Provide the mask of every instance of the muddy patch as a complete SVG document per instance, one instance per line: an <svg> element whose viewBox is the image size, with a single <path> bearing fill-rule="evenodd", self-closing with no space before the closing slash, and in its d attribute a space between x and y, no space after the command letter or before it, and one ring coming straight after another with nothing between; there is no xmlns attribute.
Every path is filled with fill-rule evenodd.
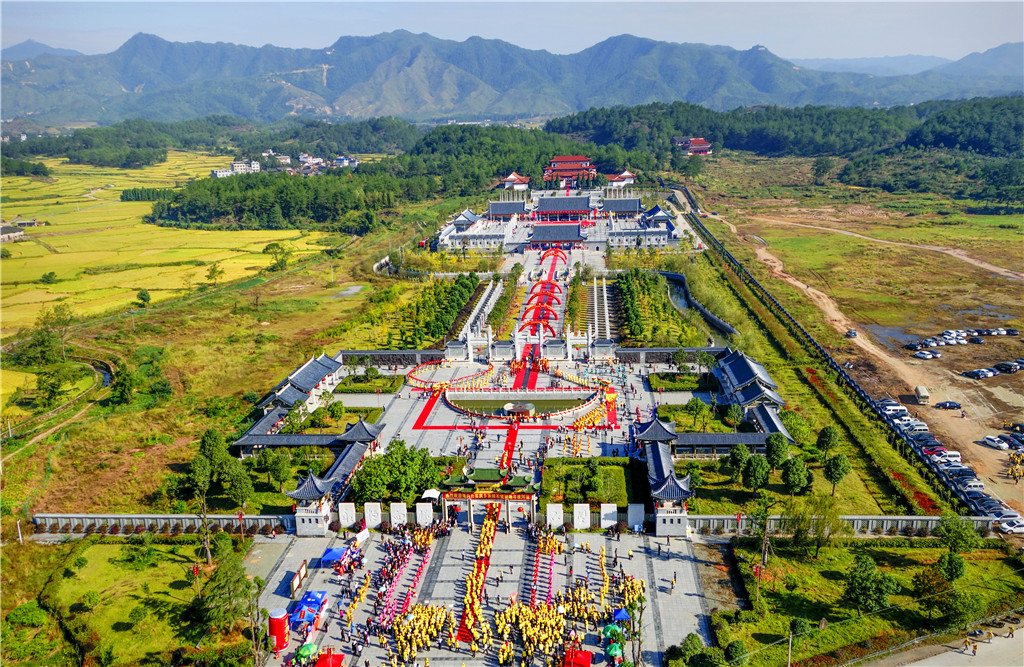
<svg viewBox="0 0 1024 667"><path fill-rule="evenodd" d="M354 285L348 287L341 291L331 296L331 298L342 298L354 296L358 294L364 287L361 285Z"/></svg>
<svg viewBox="0 0 1024 667"><path fill-rule="evenodd" d="M707 544L694 542L693 548L706 599L707 607L710 611L721 610L736 610L746 607L742 583L733 558L730 554L728 545Z"/></svg>

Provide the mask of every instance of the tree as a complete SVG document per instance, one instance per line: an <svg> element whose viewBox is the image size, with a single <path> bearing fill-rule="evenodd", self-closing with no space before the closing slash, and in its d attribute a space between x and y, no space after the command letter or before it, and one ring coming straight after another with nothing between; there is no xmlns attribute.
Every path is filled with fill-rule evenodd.
<svg viewBox="0 0 1024 667"><path fill-rule="evenodd" d="M308 425L313 428L318 428L322 434L323 428L330 426L329 420L330 416L328 410L323 407L317 407L310 415L308 421Z"/></svg>
<svg viewBox="0 0 1024 667"><path fill-rule="evenodd" d="M746 445L741 443L736 445L731 449L727 459L729 467L732 473L732 477L734 481L739 480L747 462L750 458L750 453Z"/></svg>
<svg viewBox="0 0 1024 667"><path fill-rule="evenodd" d="M772 473L775 473L777 468L788 458L788 441L784 435L776 432L769 435L766 440L766 452L765 457L770 465Z"/></svg>
<svg viewBox="0 0 1024 667"><path fill-rule="evenodd" d="M943 603L943 594L951 589L951 584L938 567L932 565L921 569L913 576L911 588L922 609L928 612L929 620L935 611L941 611Z"/></svg>
<svg viewBox="0 0 1024 667"><path fill-rule="evenodd" d="M66 343L71 333L71 329L75 322L76 317L69 304L61 303L49 308L43 309L37 317L36 322L37 328L50 332L55 336L60 343L62 359L67 360Z"/></svg>
<svg viewBox="0 0 1024 667"><path fill-rule="evenodd" d="M142 308L147 308L151 300L151 296L147 289L142 289L137 293L138 305Z"/></svg>
<svg viewBox="0 0 1024 667"><path fill-rule="evenodd" d="M269 652L269 644L267 636L267 620L269 613L266 609L259 607L259 599L266 585L265 581L257 576L252 581L252 586L248 593L244 617L249 626L249 646L255 665L261 665L265 662Z"/></svg>
<svg viewBox="0 0 1024 667"><path fill-rule="evenodd" d="M837 429L831 425L827 425L819 432L816 443L817 448L821 453L822 457L827 458L830 451L834 449L839 443L839 435Z"/></svg>
<svg viewBox="0 0 1024 667"><path fill-rule="evenodd" d="M210 463L213 481L223 481L224 473L229 461L232 460L223 436L220 431L211 427L206 429L201 436L199 446L199 453L205 457Z"/></svg>
<svg viewBox="0 0 1024 667"><path fill-rule="evenodd" d="M57 282L57 275L55 271L51 271L43 274L39 279L39 283L44 284L53 284Z"/></svg>
<svg viewBox="0 0 1024 667"><path fill-rule="evenodd" d="M222 531L212 536L211 541L211 549L215 560L220 561L234 553L234 544L230 535Z"/></svg>
<svg viewBox="0 0 1024 667"><path fill-rule="evenodd" d="M786 460L783 464L782 478L783 483L790 495L794 495L803 489L806 484L808 471L802 459L798 458L792 458Z"/></svg>
<svg viewBox="0 0 1024 667"><path fill-rule="evenodd" d="M190 271L185 273L182 277L181 281L183 286L186 290L188 297L190 297L193 283L195 279L195 273Z"/></svg>
<svg viewBox="0 0 1024 667"><path fill-rule="evenodd" d="M687 414L693 417L693 427L696 428L697 422L705 418L709 411L708 405L699 398L694 395L685 405L684 410Z"/></svg>
<svg viewBox="0 0 1024 667"><path fill-rule="evenodd" d="M691 155L686 162L685 169L685 173L686 177L692 180L697 178L701 174L703 166L703 159L698 155Z"/></svg>
<svg viewBox="0 0 1024 667"><path fill-rule="evenodd" d="M821 494L813 494L806 499L806 506L811 517L810 528L808 535L810 542L815 546L814 559L819 557L820 549L830 545L834 538L852 534L852 527L841 515L838 501L832 497Z"/></svg>
<svg viewBox="0 0 1024 667"><path fill-rule="evenodd" d="M279 271L286 269L292 252L286 248L280 242L273 242L264 247L263 254L268 254L272 256L273 261L268 270Z"/></svg>
<svg viewBox="0 0 1024 667"><path fill-rule="evenodd" d="M737 429L742 421L744 416L742 408L737 404L730 404L726 412L726 420Z"/></svg>
<svg viewBox="0 0 1024 667"><path fill-rule="evenodd" d="M812 168L812 175L816 183L823 184L828 175L835 167L835 160L827 156L819 156L814 162Z"/></svg>
<svg viewBox="0 0 1024 667"><path fill-rule="evenodd" d="M247 612L254 583L247 578L239 557L233 554L218 563L206 587L206 595L203 601L203 616L207 624L221 630L227 630Z"/></svg>
<svg viewBox="0 0 1024 667"><path fill-rule="evenodd" d="M945 512L940 519L939 525L935 528L934 533L943 545L948 548L950 552L958 554L972 552L980 546L982 540L975 530L973 522L968 519L959 516L951 512Z"/></svg>
<svg viewBox="0 0 1024 667"><path fill-rule="evenodd" d="M219 280L225 273L224 269L220 267L219 262L215 262L209 266L205 277L216 287Z"/></svg>
<svg viewBox="0 0 1024 667"><path fill-rule="evenodd" d="M292 476L291 462L287 454L283 452L277 452L269 459L268 466L268 475L279 484L279 492L283 493L283 484L289 480Z"/></svg>
<svg viewBox="0 0 1024 667"><path fill-rule="evenodd" d="M962 577L965 573L966 566L964 558L956 553L949 552L940 556L936 565L948 581L953 582Z"/></svg>
<svg viewBox="0 0 1024 667"><path fill-rule="evenodd" d="M978 594L960 590L956 590L939 597L941 603L938 609L943 612L946 624L950 627L966 629L968 625L978 619L983 614L985 607L984 601Z"/></svg>
<svg viewBox="0 0 1024 667"><path fill-rule="evenodd" d="M134 627L138 626L148 617L148 611L146 607L140 604L132 608L128 616L128 623Z"/></svg>
<svg viewBox="0 0 1024 667"><path fill-rule="evenodd" d="M0 259L7 259L12 256L10 250L6 247L2 247L0 250Z"/></svg>
<svg viewBox="0 0 1024 667"><path fill-rule="evenodd" d="M764 487L768 481L770 467L767 461L763 456L757 455L750 457L745 464L742 473L742 483L744 487L750 490L755 491Z"/></svg>
<svg viewBox="0 0 1024 667"><path fill-rule="evenodd" d="M71 389L74 384L83 374L83 369L80 365L73 363L60 363L42 370L36 377L36 388L39 394L40 402L45 407L56 405Z"/></svg>
<svg viewBox="0 0 1024 667"><path fill-rule="evenodd" d="M795 442L800 443L805 443L809 441L811 437L811 429L805 418L799 413L793 410L783 410L778 416Z"/></svg>
<svg viewBox="0 0 1024 667"><path fill-rule="evenodd" d="M790 620L790 633L795 641L799 638L810 633L812 629L811 623L806 619L798 617Z"/></svg>
<svg viewBox="0 0 1024 667"><path fill-rule="evenodd" d="M725 657L729 665L743 665L747 663L749 656L749 652L745 644L742 640L734 640L727 645L725 649Z"/></svg>
<svg viewBox="0 0 1024 667"><path fill-rule="evenodd" d="M696 352L694 356L695 361L698 366L698 369L706 369L707 372L710 372L717 362L716 358L705 350L701 349Z"/></svg>
<svg viewBox="0 0 1024 667"><path fill-rule="evenodd" d="M345 418L346 409L342 401L336 400L329 404L327 409L330 417L336 424Z"/></svg>
<svg viewBox="0 0 1024 667"><path fill-rule="evenodd" d="M134 371L128 367L127 363L123 363L116 368L110 385L111 389L111 400L116 404L129 404L132 400L134 394L136 383L136 377Z"/></svg>
<svg viewBox="0 0 1024 667"><path fill-rule="evenodd" d="M852 471L852 467L847 457L843 454L838 454L826 460L823 471L826 480L832 484L832 496L835 496L836 486L841 482L844 477Z"/></svg>
<svg viewBox="0 0 1024 667"><path fill-rule="evenodd" d="M899 586L895 579L892 575L878 571L875 561L868 555L857 555L852 566L845 576L846 586L841 601L857 609L859 617L865 611L871 612L889 606L889 596L899 591Z"/></svg>
<svg viewBox="0 0 1024 667"><path fill-rule="evenodd" d="M208 566L212 565L213 561L210 546L210 536L208 516L207 496L210 488L212 475L212 467L208 459L199 453L190 464L187 475L188 481L199 504L199 512L202 522L201 530L203 538L203 545Z"/></svg>
<svg viewBox="0 0 1024 667"><path fill-rule="evenodd" d="M237 459L229 458L224 470L222 481L228 482L227 495L235 504L244 509L249 499L253 496L254 490L251 479L244 465Z"/></svg>
<svg viewBox="0 0 1024 667"><path fill-rule="evenodd" d="M85 611L90 611L100 604L100 595L94 590L90 590L83 595L80 601L81 606L83 607Z"/></svg>
<svg viewBox="0 0 1024 667"><path fill-rule="evenodd" d="M702 652L705 647L703 642L696 633L690 632L685 638L683 642L680 646L680 657L682 658L683 664L687 664L693 657Z"/></svg>

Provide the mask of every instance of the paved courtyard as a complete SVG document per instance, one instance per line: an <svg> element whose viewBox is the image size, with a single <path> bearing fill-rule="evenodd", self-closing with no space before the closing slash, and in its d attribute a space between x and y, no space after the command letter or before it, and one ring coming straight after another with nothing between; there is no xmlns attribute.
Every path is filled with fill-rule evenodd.
<svg viewBox="0 0 1024 667"><path fill-rule="evenodd" d="M572 533L556 537L563 545L563 553L555 556L552 580L547 575L549 556L542 557L536 597L538 604L543 604L552 585L552 593L568 590L570 567L575 581L582 581L597 598L601 587L599 564L601 546L606 548L606 569L643 580L648 604L644 619L644 658L648 665L661 665L661 654L671 645L680 643L689 632L696 632L708 641L706 606L692 546L688 540L640 535L622 535L617 539L599 533ZM327 624L310 638L315 644L352 656L368 619L373 618L375 584L371 584L368 598L356 608L353 630L343 637L337 609L349 579L319 565L319 557L326 548L343 545L342 538L258 538L253 551L280 553L260 602L265 609L290 608L289 581L304 560L308 563L310 575L296 599L308 590L328 592ZM479 539L479 530L471 535L463 525L435 541L414 602L452 608L457 620L462 614L466 578L473 569L473 554ZM508 533L497 531L487 575L487 602L482 605L485 619L493 625L494 615L506 607L513 594L521 601L529 601L537 542L524 536L521 521ZM497 665L497 638L491 651L472 657L464 644L458 652L435 646L418 657L429 657L431 665ZM395 538L374 532L365 546L367 569L356 573L353 580L358 586L367 570L376 578L386 555L382 543ZM583 648L603 657L600 629L577 622L568 625L584 635ZM359 657L360 666L368 659L371 666L388 664L387 655L373 634ZM403 601L421 557L414 554L403 576L396 583L396 599ZM280 665L293 655L303 639L293 631L289 648L267 664ZM612 585L607 603L615 609L621 601ZM266 570L266 564L247 561L250 573Z"/></svg>

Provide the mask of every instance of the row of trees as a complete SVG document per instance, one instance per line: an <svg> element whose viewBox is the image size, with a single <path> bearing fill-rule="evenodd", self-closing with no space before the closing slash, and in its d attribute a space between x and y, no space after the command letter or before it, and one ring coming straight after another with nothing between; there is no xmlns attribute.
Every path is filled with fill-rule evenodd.
<svg viewBox="0 0 1024 667"><path fill-rule="evenodd" d="M49 170L43 163L39 163L13 159L6 156L0 156L0 175L5 176L49 176Z"/></svg>
<svg viewBox="0 0 1024 667"><path fill-rule="evenodd" d="M460 274L455 279L435 280L417 294L414 300L401 309L401 317L411 328L411 333L414 343L418 344L427 338L438 339L447 334L453 325L458 314L466 305L479 285L479 277L473 272L466 274Z"/></svg>

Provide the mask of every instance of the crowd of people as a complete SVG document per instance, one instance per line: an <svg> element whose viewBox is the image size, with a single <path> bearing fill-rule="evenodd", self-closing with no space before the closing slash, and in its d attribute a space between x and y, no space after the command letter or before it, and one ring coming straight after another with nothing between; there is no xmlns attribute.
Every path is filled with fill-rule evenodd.
<svg viewBox="0 0 1024 667"><path fill-rule="evenodd" d="M504 641L499 647L499 662L503 664L514 660L514 647L509 641L513 631L517 629L519 638L523 646L523 659L531 662L536 655L552 655L554 647L561 644L565 631L565 617L554 606L540 605L534 607L516 602L511 602L506 608L495 616L495 624Z"/></svg>
<svg viewBox="0 0 1024 667"><path fill-rule="evenodd" d="M396 619L392 627L396 650L403 663L416 660L418 651L428 648L432 642L437 641L439 648L445 636L446 629L450 644L454 638L457 627L457 622L453 611L441 606L416 604L404 618Z"/></svg>

